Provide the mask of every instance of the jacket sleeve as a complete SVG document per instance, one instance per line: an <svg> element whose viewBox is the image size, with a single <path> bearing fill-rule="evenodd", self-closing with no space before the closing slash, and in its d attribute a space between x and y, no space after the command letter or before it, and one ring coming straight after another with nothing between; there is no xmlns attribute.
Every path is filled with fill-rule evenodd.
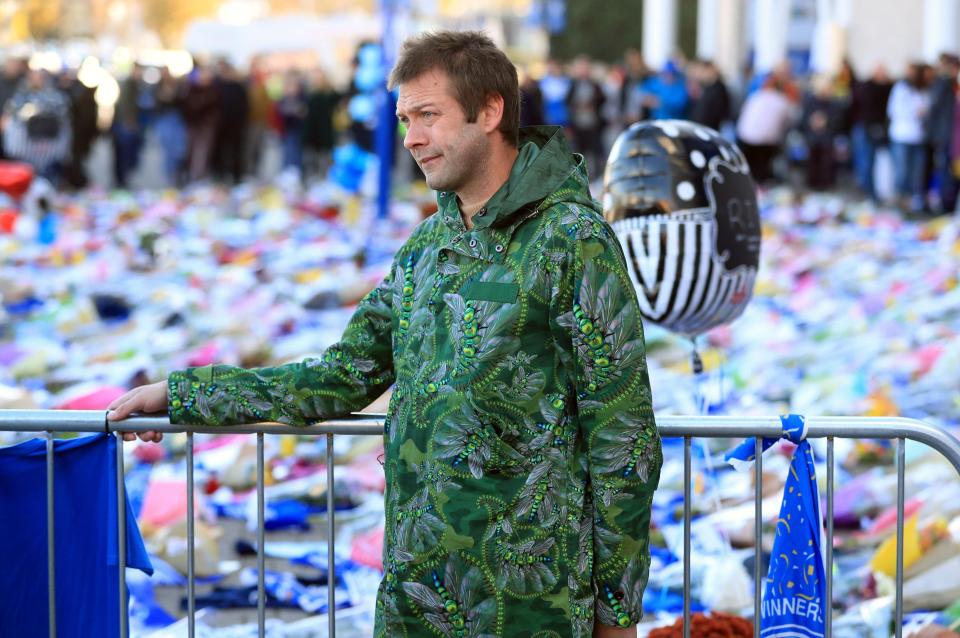
<svg viewBox="0 0 960 638"><path fill-rule="evenodd" d="M572 249L572 318L570 336L580 433L585 445L590 486L586 497L594 503L592 580L595 592L595 620L604 625L627 627L637 623L642 615L642 597L647 582L650 560L649 543L652 496L658 483L662 457L659 435L655 424L645 354L643 330L635 291L630 279L618 240L607 225L595 220L591 234L575 242Z"/></svg>
<svg viewBox="0 0 960 638"><path fill-rule="evenodd" d="M392 303L393 269L360 303L340 340L319 357L276 367L247 369L226 365L214 365L173 372L168 377L168 410L171 422L180 424L217 425L262 422L275 422L303 426L318 420L343 416L364 407L386 390L394 381L392 349Z"/></svg>

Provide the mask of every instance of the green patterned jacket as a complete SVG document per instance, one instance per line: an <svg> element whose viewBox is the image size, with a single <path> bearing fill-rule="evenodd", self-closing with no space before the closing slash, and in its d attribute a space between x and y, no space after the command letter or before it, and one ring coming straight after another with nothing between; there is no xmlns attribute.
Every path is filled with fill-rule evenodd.
<svg viewBox="0 0 960 638"><path fill-rule="evenodd" d="M475 228L466 231L453 193L439 192L439 211L417 227L396 255L391 272L362 301L340 340L321 357L279 367L248 370L222 365L176 371L169 376L169 413L174 423L209 424L272 421L304 426L361 409L395 383L385 425L386 521L383 577L377 599L377 636L531 637L590 637L594 623L628 627L641 619L641 599L648 577L650 506L663 458L655 426L638 305L618 242L590 196L582 157L571 154L558 128L524 129L520 153L508 181L474 218Z"/></svg>

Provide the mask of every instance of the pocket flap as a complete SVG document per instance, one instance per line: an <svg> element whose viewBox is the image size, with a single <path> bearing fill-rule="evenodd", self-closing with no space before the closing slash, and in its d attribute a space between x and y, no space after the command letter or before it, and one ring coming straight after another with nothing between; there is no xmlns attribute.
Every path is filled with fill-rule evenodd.
<svg viewBox="0 0 960 638"><path fill-rule="evenodd" d="M506 303L516 303L519 291L519 285L515 283L508 283L476 281L474 282L469 282L462 288L462 294L465 299Z"/></svg>

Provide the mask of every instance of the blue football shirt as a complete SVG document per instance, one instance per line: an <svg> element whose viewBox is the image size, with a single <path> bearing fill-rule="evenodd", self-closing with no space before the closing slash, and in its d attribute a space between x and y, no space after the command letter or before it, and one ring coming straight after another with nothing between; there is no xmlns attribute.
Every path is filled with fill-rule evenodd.
<svg viewBox="0 0 960 638"><path fill-rule="evenodd" d="M102 434L90 437L55 441L54 482L56 548L56 609L58 638L119 638L116 458L117 439L111 435ZM47 505L46 486L46 439L33 439L17 445L0 449L0 596L3 608L0 614L0 636L40 638L48 635ZM126 505L126 564L151 575L152 568L131 509Z"/></svg>

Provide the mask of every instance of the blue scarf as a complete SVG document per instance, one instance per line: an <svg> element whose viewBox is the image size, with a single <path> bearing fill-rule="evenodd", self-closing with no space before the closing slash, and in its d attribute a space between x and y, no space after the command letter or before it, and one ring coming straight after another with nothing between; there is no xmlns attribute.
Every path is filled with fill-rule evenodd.
<svg viewBox="0 0 960 638"><path fill-rule="evenodd" d="M823 638L825 630L825 572L821 544L821 520L814 459L809 443L805 440L807 429L803 417L796 415L781 416L783 437L797 444L786 482L761 608L760 638ZM726 455L726 460L739 467L755 460L755 440L749 439ZM767 450L777 440L764 438L762 449Z"/></svg>

